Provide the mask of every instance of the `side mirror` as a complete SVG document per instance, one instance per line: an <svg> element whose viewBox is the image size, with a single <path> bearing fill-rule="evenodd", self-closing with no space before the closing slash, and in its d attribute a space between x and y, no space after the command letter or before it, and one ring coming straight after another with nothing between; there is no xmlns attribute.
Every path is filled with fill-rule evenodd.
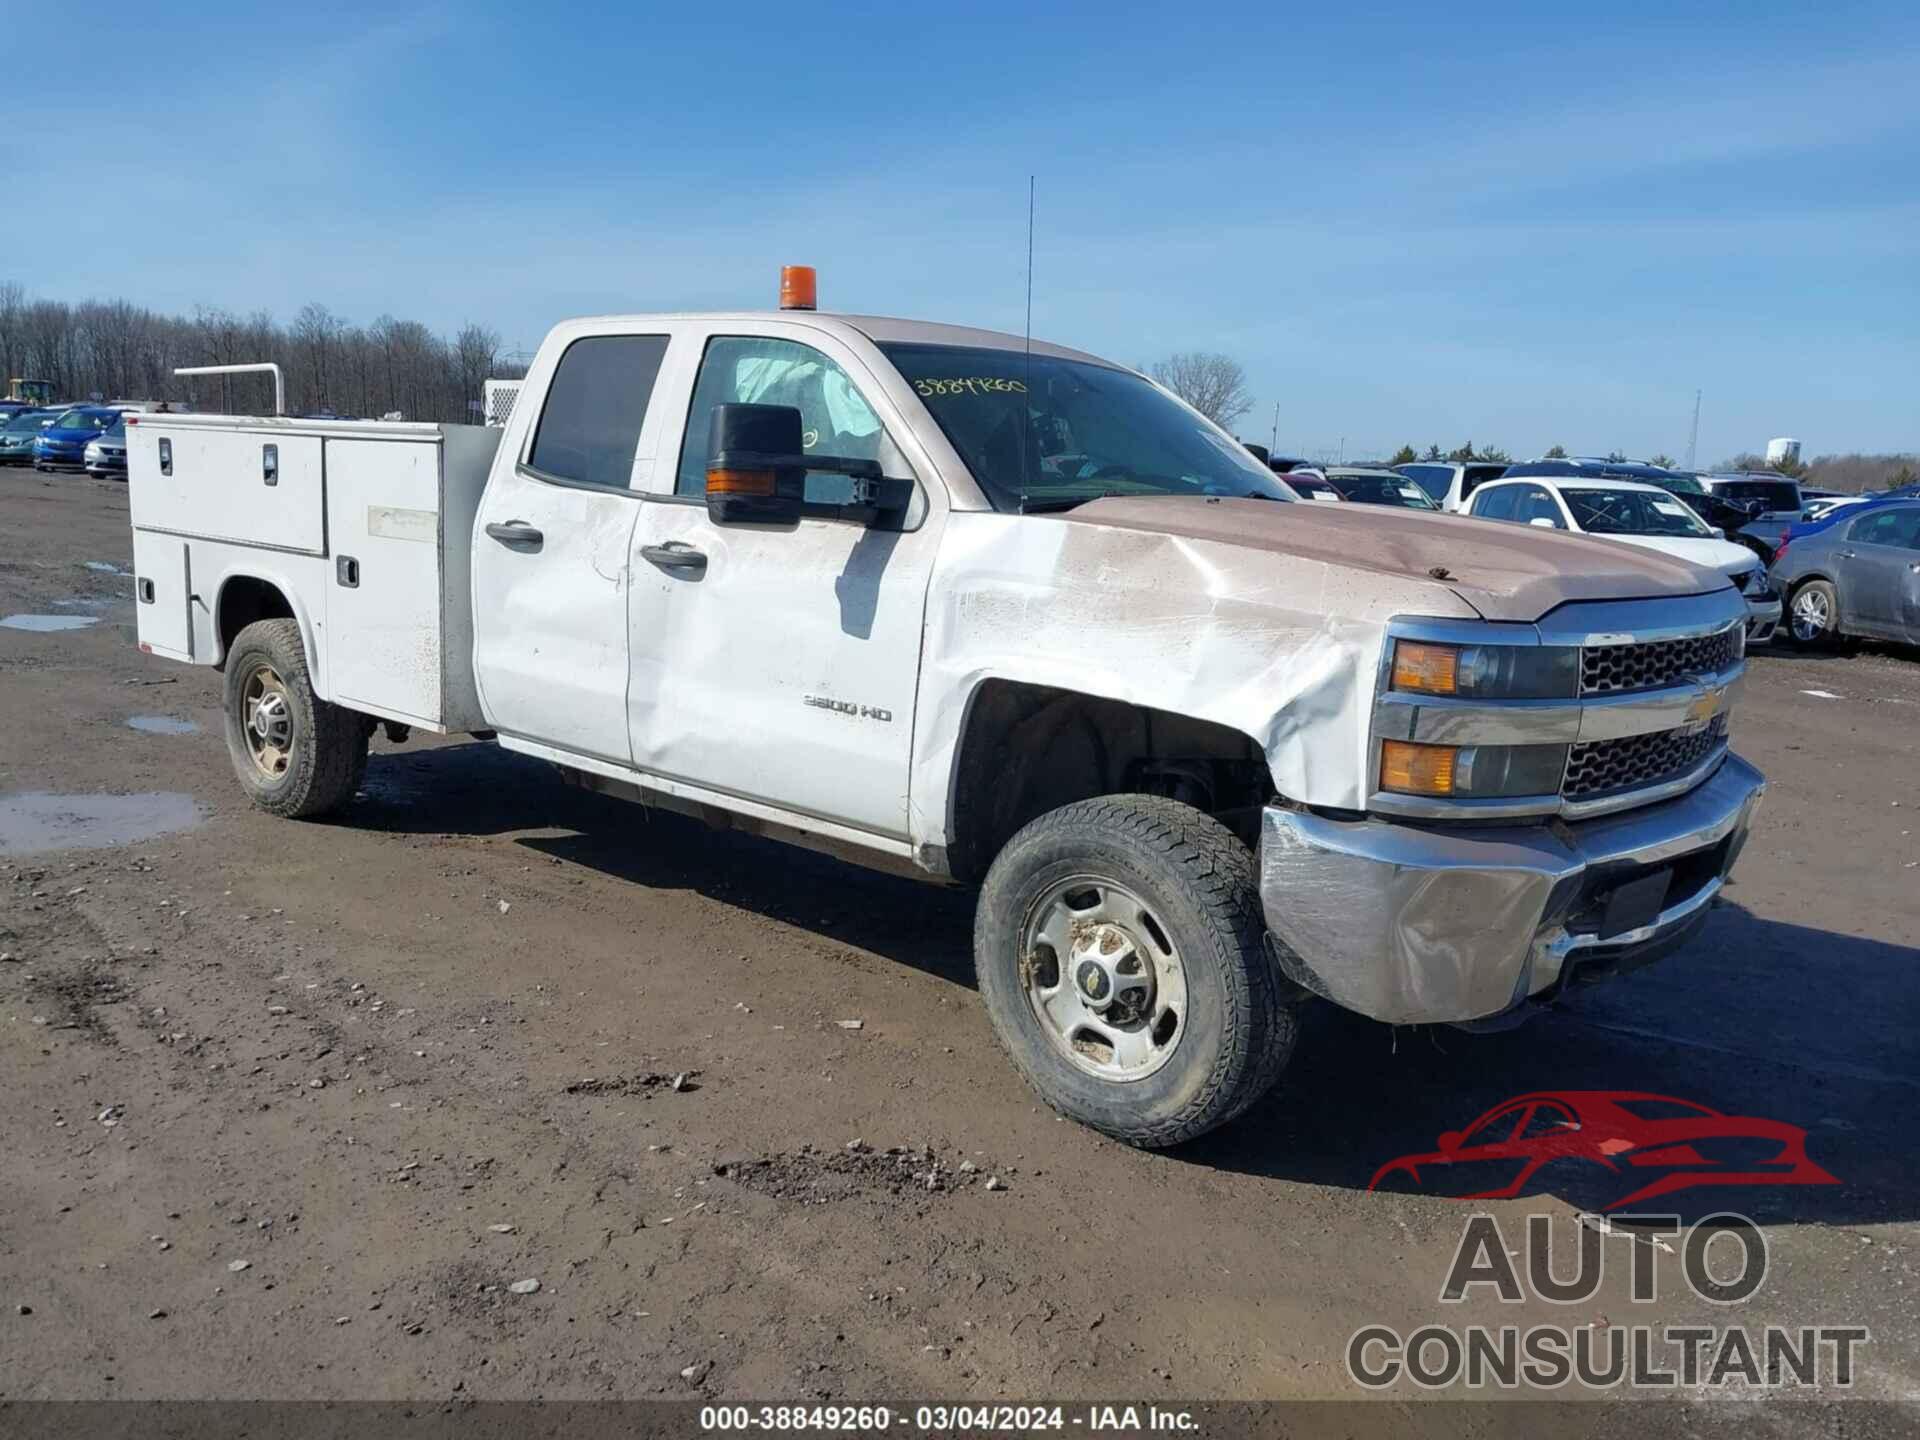
<svg viewBox="0 0 1920 1440"><path fill-rule="evenodd" d="M1439 1149L1444 1153L1450 1153L1457 1151L1463 1138L1461 1132L1455 1131L1449 1131L1441 1134L1438 1138Z"/></svg>
<svg viewBox="0 0 1920 1440"><path fill-rule="evenodd" d="M804 477L809 464L804 453L801 412L795 407L748 404L720 404L711 411L706 486L707 511L715 523L794 523L800 518L804 501Z"/></svg>
<svg viewBox="0 0 1920 1440"><path fill-rule="evenodd" d="M877 523L882 516L906 512L913 496L912 480L885 477L878 461L851 457L819 456L805 454L801 412L795 407L737 403L716 405L711 413L706 495L709 515L716 524L794 524L808 509L804 486L808 472L843 474L851 479L850 495L844 502L814 505L815 512Z"/></svg>
<svg viewBox="0 0 1920 1440"><path fill-rule="evenodd" d="M1535 516L1528 521L1529 525L1537 528L1556 529L1560 528L1552 519L1542 516Z"/></svg>
<svg viewBox="0 0 1920 1440"><path fill-rule="evenodd" d="M1717 527L1710 527L1710 533L1713 538L1724 540L1726 537L1724 529Z"/></svg>

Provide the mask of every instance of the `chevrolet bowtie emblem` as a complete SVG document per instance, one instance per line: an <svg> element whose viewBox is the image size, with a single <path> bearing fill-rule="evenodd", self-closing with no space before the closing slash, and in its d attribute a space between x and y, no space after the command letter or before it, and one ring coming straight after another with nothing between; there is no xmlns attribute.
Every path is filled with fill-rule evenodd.
<svg viewBox="0 0 1920 1440"><path fill-rule="evenodd" d="M1727 686L1719 686L1710 688L1702 688L1688 706L1682 728L1690 732L1702 729L1712 722L1722 709L1726 700Z"/></svg>

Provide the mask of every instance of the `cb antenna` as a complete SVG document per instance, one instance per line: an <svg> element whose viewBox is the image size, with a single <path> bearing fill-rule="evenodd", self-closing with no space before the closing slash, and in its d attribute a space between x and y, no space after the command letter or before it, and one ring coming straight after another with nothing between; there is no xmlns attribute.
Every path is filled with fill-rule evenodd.
<svg viewBox="0 0 1920 1440"><path fill-rule="evenodd" d="M1035 194L1035 175L1029 174L1029 213L1028 217L1025 328L1023 340L1023 395L1017 399L1017 432L1020 451L1022 508L1025 508L1030 471L1027 454L1028 432L1030 428L1031 366L1031 348Z"/></svg>
<svg viewBox="0 0 1920 1440"><path fill-rule="evenodd" d="M1034 239L1035 195L1035 175L1029 174L1029 222L1028 227L1025 331L1024 346L1030 369Z"/></svg>

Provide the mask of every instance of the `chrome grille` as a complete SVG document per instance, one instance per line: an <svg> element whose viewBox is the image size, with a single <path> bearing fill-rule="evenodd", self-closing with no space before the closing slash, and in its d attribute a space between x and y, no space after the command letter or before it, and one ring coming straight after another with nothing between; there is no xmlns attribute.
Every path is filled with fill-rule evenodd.
<svg viewBox="0 0 1920 1440"><path fill-rule="evenodd" d="M1571 746L1562 791L1564 799L1578 801L1654 786L1687 773L1725 743L1727 736L1726 716L1722 714L1706 727L1694 732L1677 729L1606 741L1576 743Z"/></svg>
<svg viewBox="0 0 1920 1440"><path fill-rule="evenodd" d="M1738 639L1735 626L1714 635L1632 644L1589 646L1582 649L1582 696L1662 688L1696 677L1720 674L1736 663Z"/></svg>

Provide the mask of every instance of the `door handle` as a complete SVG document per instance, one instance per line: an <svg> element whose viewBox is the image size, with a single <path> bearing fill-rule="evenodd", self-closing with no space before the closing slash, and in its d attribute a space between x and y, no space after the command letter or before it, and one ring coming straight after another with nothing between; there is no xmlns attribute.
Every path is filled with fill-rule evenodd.
<svg viewBox="0 0 1920 1440"><path fill-rule="evenodd" d="M1849 559L1856 558L1856 552L1849 550L1842 550L1837 553L1841 558L1845 558Z"/></svg>
<svg viewBox="0 0 1920 1440"><path fill-rule="evenodd" d="M707 557L704 553L682 542L673 541L658 545L645 546L640 550L643 557L660 568L673 571L704 572L707 565Z"/></svg>
<svg viewBox="0 0 1920 1440"><path fill-rule="evenodd" d="M514 520L506 522L489 522L484 529L488 536L508 546L522 546L535 549L543 544L544 537L542 531L523 521Z"/></svg>
<svg viewBox="0 0 1920 1440"><path fill-rule="evenodd" d="M1908 567L1910 573L1920 574L1920 562L1909 562Z"/></svg>

